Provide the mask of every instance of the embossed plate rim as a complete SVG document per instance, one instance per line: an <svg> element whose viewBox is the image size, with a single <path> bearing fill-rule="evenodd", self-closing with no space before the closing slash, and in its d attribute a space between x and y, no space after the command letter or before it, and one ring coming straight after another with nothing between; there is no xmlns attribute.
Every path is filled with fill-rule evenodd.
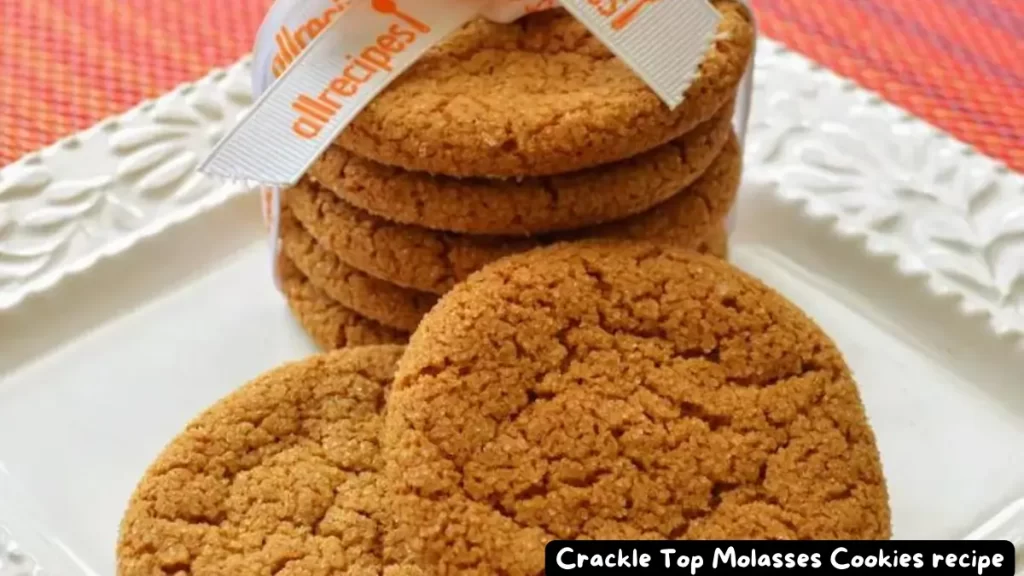
<svg viewBox="0 0 1024 576"><path fill-rule="evenodd" d="M955 138L821 65L790 50L773 40L766 40L758 45L758 62L774 72L793 72L805 85L792 87L778 77L768 80L755 73L755 86L767 82L772 90L786 96L778 99L800 102L803 90L811 89L825 94L820 106L793 106L799 114L814 115L819 109L828 111L813 118L781 118L777 111L787 109L778 102L770 103L771 113L754 113L749 131L746 178L774 184L776 196L800 206L807 218L830 221L837 234L862 238L870 255L895 258L896 271L905 275L926 278L929 291L938 297L955 299L958 309L967 316L985 315L997 336L1024 339L1024 261L1024 206L1024 177L996 159L983 155L976 148ZM859 120L878 121L897 134L875 139L869 144L900 143L920 147L950 162L932 161L921 180L937 177L932 172L950 171L951 177L946 180L913 181L918 175L911 171L891 177L892 182L866 181L861 195L875 203L868 210L892 208L910 201L884 197L902 186L926 188L922 184L932 185L935 190L916 190L920 194L933 193L934 204L948 210L967 209L953 204L969 205L954 196L966 191L971 180L985 192L1010 205L1017 220L1008 223L1008 243L1020 250L1020 265L1002 298L1019 302L997 302L951 282L934 263L942 256L963 255L968 265L990 247L971 227L970 219L960 214L917 214L905 208L904 216L915 216L902 235L873 228L843 212L842 202L824 191L826 186L816 191L798 178L793 168L810 163L769 161L753 149L759 142L759 131L786 123L817 130L831 129L831 134L819 133L815 143L828 143L841 127L866 133ZM923 246L907 245L906 237L924 235L924 229L935 224L967 228L968 242L979 245L952 247L960 239L940 238L916 238ZM1000 290L997 279L979 280L983 290ZM764 104L765 95L755 88L755 110ZM871 191L875 184L890 185L889 189ZM923 258L933 251L937 253L930 262ZM842 100L846 107L834 104L832 100ZM941 222L937 216L947 216L947 222Z"/></svg>
<svg viewBox="0 0 1024 576"><path fill-rule="evenodd" d="M17 198L9 203L5 202L5 192L12 181L16 185L18 177L38 173L50 161L69 154L92 152L86 149L100 139L109 149L116 146L109 138L122 128L130 130L155 126L161 110L182 109L190 97L198 92L223 94L226 101L234 100L235 107L229 102L220 102L222 110L217 112L217 123L222 125L228 123L252 101L246 85L239 87L239 81L248 81L251 56L246 56L231 66L212 70L199 80L183 84L159 97L146 100L125 113L109 117L78 133L70 135L41 150L31 153L0 169L0 265L3 265L5 236L11 236L11 222L6 212L14 209ZM178 206L174 206L165 214L154 218L105 242L98 240L82 255L27 280L6 285L0 269L0 312L14 308L33 295L44 292L69 277L85 271L100 261L128 250L141 241L158 235L169 227L189 220L238 196L253 191L252 186L235 182L217 182L197 174L190 178L173 181L166 187L173 189L176 183L201 188L198 196ZM70 178L54 173L38 191L40 200L50 192L61 194L55 188ZM94 177L104 176L117 171L114 154L107 150L105 160L107 165L98 166ZM131 175L150 173L175 160L166 157L159 161L132 171ZM189 127L167 125L167 131L174 136L201 131L202 123ZM171 139L157 135L148 142L135 146L133 150L145 152ZM224 132L224 126L218 126L211 136L210 146ZM185 151L190 152L186 142Z"/></svg>

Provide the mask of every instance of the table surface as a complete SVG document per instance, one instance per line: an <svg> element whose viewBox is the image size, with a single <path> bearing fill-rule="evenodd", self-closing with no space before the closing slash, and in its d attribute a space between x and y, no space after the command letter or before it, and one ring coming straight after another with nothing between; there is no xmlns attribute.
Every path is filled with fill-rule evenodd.
<svg viewBox="0 0 1024 576"><path fill-rule="evenodd" d="M271 0L1 0L0 9L0 166L101 120L238 59L251 49L252 38ZM1024 57L1024 1L1008 0L753 0L764 33L868 88L1015 169L1024 171Z"/></svg>

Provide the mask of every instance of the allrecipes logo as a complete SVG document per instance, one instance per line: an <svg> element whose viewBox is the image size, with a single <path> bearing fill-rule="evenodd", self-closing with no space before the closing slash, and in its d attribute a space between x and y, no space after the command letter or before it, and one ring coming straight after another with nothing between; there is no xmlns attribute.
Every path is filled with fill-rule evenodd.
<svg viewBox="0 0 1024 576"><path fill-rule="evenodd" d="M292 128L295 134L304 139L314 139L342 108L344 99L354 97L366 83L379 73L388 73L392 71L391 62L393 57L406 51L421 36L431 31L430 26L406 12L400 10L395 0L372 0L371 5L378 13L394 17L397 21L378 36L375 43L364 48L356 55L346 54L344 58L348 63L341 74L335 77L320 94L301 94L292 102L292 107L299 115Z"/></svg>
<svg viewBox="0 0 1024 576"><path fill-rule="evenodd" d="M272 63L272 73L275 78L279 78L298 57L308 44L333 22L335 18L348 9L352 0L332 0L334 5L328 8L318 17L314 17L293 31L283 25L275 36L275 42L278 48L278 52Z"/></svg>
<svg viewBox="0 0 1024 576"><path fill-rule="evenodd" d="M610 19L612 29L617 31L626 29L636 18L645 7L655 4L661 0L586 0L590 5L596 8L599 14Z"/></svg>

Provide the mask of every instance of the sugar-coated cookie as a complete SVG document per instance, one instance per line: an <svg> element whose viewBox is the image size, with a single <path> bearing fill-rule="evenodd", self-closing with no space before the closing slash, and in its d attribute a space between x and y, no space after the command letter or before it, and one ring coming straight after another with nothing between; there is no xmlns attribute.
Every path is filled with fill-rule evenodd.
<svg viewBox="0 0 1024 576"><path fill-rule="evenodd" d="M311 283L287 257L278 258L282 286L288 305L301 325L320 348L324 350L330 350L353 346L381 344L404 343L408 338L407 332L385 326L337 302Z"/></svg>
<svg viewBox="0 0 1024 576"><path fill-rule="evenodd" d="M558 245L508 257L483 269L448 293L424 319L399 363L381 438L396 529L384 541L392 561L422 569L425 574L541 574L544 544L553 539L887 539L891 532L887 489L875 439L851 373L833 342L804 313L767 286L721 260L661 243L597 241Z"/></svg>
<svg viewBox="0 0 1024 576"><path fill-rule="evenodd" d="M689 187L661 204L627 219L570 232L527 238L451 234L387 221L352 206L307 180L284 193L284 201L310 234L346 264L394 284L416 290L441 294L482 266L504 256L553 242L598 237L615 237L657 239L694 248L725 218L734 201L740 181L742 158L734 136L704 174Z"/></svg>
<svg viewBox="0 0 1024 576"><path fill-rule="evenodd" d="M359 157L337 146L331 147L308 171L312 178L350 204L382 218L400 223L459 233L498 235L530 235L586 227L631 216L657 205L691 184L704 172L725 145L731 133L733 107L731 103L712 118L676 140L633 158L576 172L552 176L502 180L481 178L456 178L402 170Z"/></svg>
<svg viewBox="0 0 1024 576"><path fill-rule="evenodd" d="M413 331L422 317L437 302L437 295L403 288L374 277L344 263L335 254L321 247L286 208L281 217L281 245L283 253L310 282L314 286L330 298L365 317L402 331Z"/></svg>
<svg viewBox="0 0 1024 576"><path fill-rule="evenodd" d="M496 177L539 176L575 171L635 156L675 139L705 121L734 96L754 48L754 28L738 0L712 0L723 16L715 39L681 105L671 111L628 66L619 60L579 22L561 9L535 14L508 25L476 20L434 48L374 100L353 121L340 136L337 144L362 157L408 170L467 177Z"/></svg>
<svg viewBox="0 0 1024 576"><path fill-rule="evenodd" d="M282 251L309 284L305 289L310 295L305 300L314 299L329 309L336 307L329 300L364 317L400 331L410 333L415 330L423 316L436 304L438 298L436 294L403 288L366 274L341 262L332 252L323 248L302 227L287 209L282 215L281 239ZM696 248L697 251L722 258L727 256L725 226L717 226ZM336 342L333 329L329 329L330 341Z"/></svg>
<svg viewBox="0 0 1024 576"><path fill-rule="evenodd" d="M379 544L386 521L381 470L383 464L378 438L387 390L402 348L398 346L372 346L338 351L280 367L250 382L197 417L161 453L137 486L122 520L117 550L117 576L192 575L229 576L265 574L369 576L382 573L382 556Z"/></svg>
<svg viewBox="0 0 1024 576"><path fill-rule="evenodd" d="M712 231L701 243L697 249L698 252L706 254L723 259L728 259L728 239L729 234L725 222Z"/></svg>

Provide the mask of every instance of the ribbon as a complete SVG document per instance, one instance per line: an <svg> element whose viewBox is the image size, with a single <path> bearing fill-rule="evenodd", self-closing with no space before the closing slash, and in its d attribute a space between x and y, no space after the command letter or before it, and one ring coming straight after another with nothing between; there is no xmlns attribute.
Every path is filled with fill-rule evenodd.
<svg viewBox="0 0 1024 576"><path fill-rule="evenodd" d="M562 4L653 88L671 108L679 104L717 28L718 15L706 0L480 0L276 0L257 33L252 70L252 90L257 102L253 109L254 118L245 120L219 144L200 170L216 176L256 181L264 185L264 215L270 229L273 261L276 268L281 187L295 182L360 110L429 48L477 16L503 24ZM301 105L303 90L336 85L335 94L349 96L342 111L320 124L288 125L280 112ZM748 66L738 90L734 123L741 146L745 140L752 96L752 66ZM388 53L374 44L388 22L405 27L407 45ZM335 75L344 64L339 55L346 54L372 76L365 86L355 87ZM653 10L677 11L670 15L694 28L693 33L657 34L649 33L664 23ZM625 6L610 18L601 8L614 5ZM658 45L669 37L680 39L672 46ZM736 219L733 212L727 221L730 232ZM741 0L753 21L747 0ZM405 11L406 5L415 9L415 14Z"/></svg>
<svg viewBox="0 0 1024 576"><path fill-rule="evenodd" d="M258 100L270 86L314 39L350 7L354 0L277 0L271 7L257 34L254 51L252 86L254 98ZM494 22L509 23L531 13L551 9L557 6L556 0L491 0L479 3L478 14ZM391 7L396 8L395 3L391 1ZM379 0L375 4L382 4Z"/></svg>

